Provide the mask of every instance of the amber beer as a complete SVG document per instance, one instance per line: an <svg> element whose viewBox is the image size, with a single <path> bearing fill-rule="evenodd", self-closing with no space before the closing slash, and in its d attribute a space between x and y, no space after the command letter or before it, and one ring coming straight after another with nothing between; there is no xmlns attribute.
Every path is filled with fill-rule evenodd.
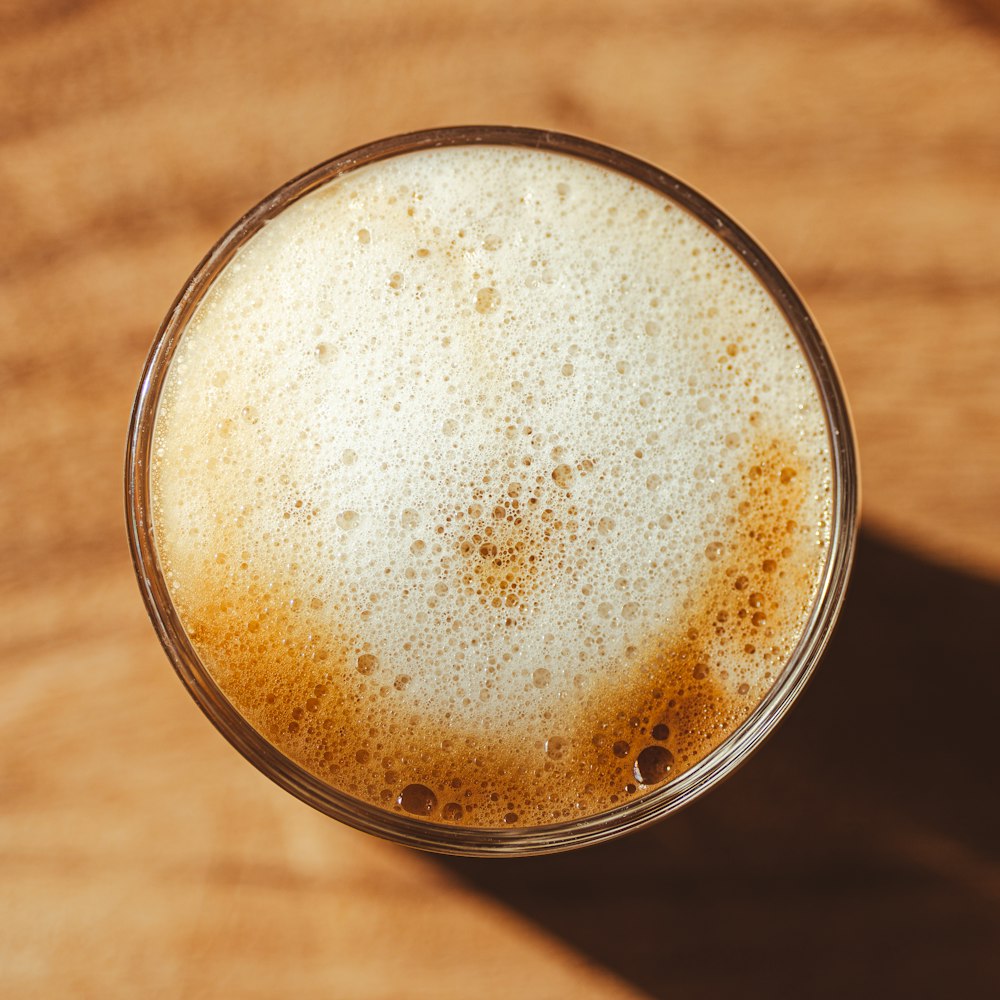
<svg viewBox="0 0 1000 1000"><path fill-rule="evenodd" d="M785 709L816 660L839 604L854 538L853 452L842 399L821 343L795 294L747 237L688 189L641 163L577 140L518 130L446 130L377 144L307 174L251 213L198 272L162 332L140 397L134 450L148 458L140 506L149 536L135 550L161 590L146 594L169 652L210 715L248 756L297 794L357 826L445 850L548 849L605 837L667 810L673 789L695 794L736 762Z"/></svg>

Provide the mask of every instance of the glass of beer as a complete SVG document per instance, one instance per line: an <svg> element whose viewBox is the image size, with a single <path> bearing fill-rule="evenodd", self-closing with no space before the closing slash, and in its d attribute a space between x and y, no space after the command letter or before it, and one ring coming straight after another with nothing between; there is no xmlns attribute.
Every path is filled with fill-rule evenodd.
<svg viewBox="0 0 1000 1000"><path fill-rule="evenodd" d="M856 539L859 477L849 411L830 356L800 297L774 263L734 221L684 183L633 157L579 138L521 128L463 126L398 136L347 152L289 182L246 214L205 257L177 297L156 337L139 386L128 439L126 496L131 553L150 618L179 676L212 723L257 768L305 802L352 826L419 849L482 856L545 853L596 843L644 826L689 803L739 766L784 715L817 665L843 601Z"/></svg>

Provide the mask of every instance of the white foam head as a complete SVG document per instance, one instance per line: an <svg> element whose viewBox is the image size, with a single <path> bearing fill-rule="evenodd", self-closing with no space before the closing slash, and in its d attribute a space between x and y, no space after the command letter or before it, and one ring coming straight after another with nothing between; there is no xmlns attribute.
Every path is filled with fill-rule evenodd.
<svg viewBox="0 0 1000 1000"><path fill-rule="evenodd" d="M274 744L332 785L381 806L479 826L546 823L607 809L683 771L714 746L756 705L796 644L812 603L829 542L830 464L823 411L803 352L774 302L736 255L701 223L660 194L622 175L569 156L508 147L457 147L406 154L350 172L291 205L239 250L199 307L174 356L156 421L153 471L157 541L175 605L199 655L237 708Z"/></svg>

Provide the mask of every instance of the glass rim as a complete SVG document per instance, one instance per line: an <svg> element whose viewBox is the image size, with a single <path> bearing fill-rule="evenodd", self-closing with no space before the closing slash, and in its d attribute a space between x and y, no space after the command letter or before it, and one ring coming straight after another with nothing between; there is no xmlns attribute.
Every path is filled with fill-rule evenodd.
<svg viewBox="0 0 1000 1000"><path fill-rule="evenodd" d="M194 700L220 733L256 768L300 800L354 828L406 846L439 853L470 856L519 856L552 853L604 842L644 827L683 807L731 774L771 733L801 693L827 645L844 600L857 540L860 488L856 443L848 406L834 362L806 306L786 276L754 239L714 204L679 179L635 157L598 143L558 132L507 126L458 126L406 133L356 147L295 177L261 200L229 229L195 268L172 304L155 337L144 367L131 414L125 460L125 510L131 556L148 615L174 668ZM698 763L659 788L610 810L545 826L502 829L447 825L393 812L343 793L282 754L234 708L201 662L177 616L158 557L150 500L150 454L160 395L175 350L187 325L213 282L237 252L270 219L313 190L348 172L388 158L431 148L475 145L516 146L575 157L621 173L657 191L698 219L735 252L771 296L793 332L808 363L822 404L830 451L832 503L829 551L810 614L795 649L772 686L743 722Z"/></svg>

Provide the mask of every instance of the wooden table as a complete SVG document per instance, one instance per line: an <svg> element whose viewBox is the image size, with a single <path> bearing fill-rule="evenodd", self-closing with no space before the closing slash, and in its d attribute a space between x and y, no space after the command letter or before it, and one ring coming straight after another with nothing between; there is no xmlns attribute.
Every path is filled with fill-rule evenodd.
<svg viewBox="0 0 1000 1000"><path fill-rule="evenodd" d="M218 3L0 3L0 729L2 744L0 995L12 997L286 997L987 996L1000 992L995 739L1000 689L995 623L1000 591L1000 364L1000 11L995 0L765 0L761 3L519 2ZM120 482L126 420L141 362L165 309L200 255L245 208L304 167L381 134L479 120L574 131L629 150L696 184L756 234L800 285L839 360L857 420L865 485L865 524L852 596L828 659L787 723L748 768L687 812L633 838L572 855L505 863L432 859L364 837L308 810L259 776L206 723L174 677L141 608L125 546Z"/></svg>

